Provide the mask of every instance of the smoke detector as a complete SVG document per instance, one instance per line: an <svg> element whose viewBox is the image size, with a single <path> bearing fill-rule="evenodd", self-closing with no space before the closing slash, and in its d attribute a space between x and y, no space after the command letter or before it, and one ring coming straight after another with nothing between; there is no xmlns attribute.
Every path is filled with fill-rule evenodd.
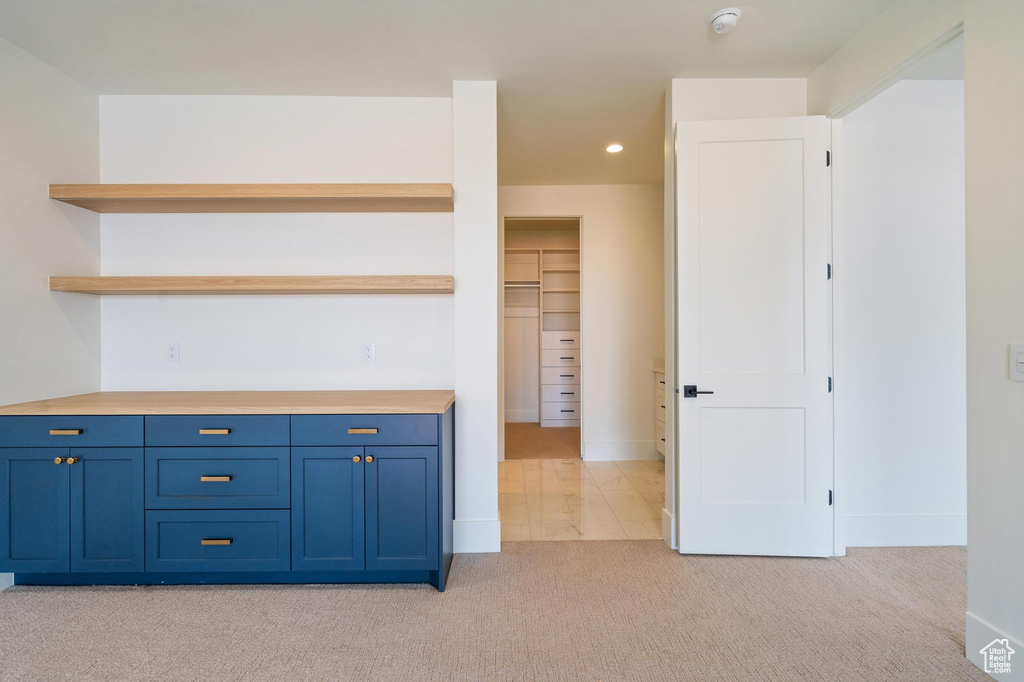
<svg viewBox="0 0 1024 682"><path fill-rule="evenodd" d="M742 12L737 8L726 8L713 13L710 18L710 25L717 34L724 34L733 30L737 24Z"/></svg>

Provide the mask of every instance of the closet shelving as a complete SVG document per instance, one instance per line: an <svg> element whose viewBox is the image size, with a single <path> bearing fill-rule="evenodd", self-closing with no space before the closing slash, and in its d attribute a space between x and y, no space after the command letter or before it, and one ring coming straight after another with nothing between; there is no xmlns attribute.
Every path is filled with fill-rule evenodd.
<svg viewBox="0 0 1024 682"><path fill-rule="evenodd" d="M520 331L512 333L513 344L520 349L514 358L531 358L537 373L541 427L580 427L581 392L580 363L581 336L580 329L580 248L568 248L579 243L579 221L571 224L564 227L550 227L551 232L561 232L560 236L537 236L537 227L520 228L516 237L519 245L533 243L538 245L530 248L518 246L505 249L505 317L538 317L536 328L537 340L531 343L525 341Z"/></svg>
<svg viewBox="0 0 1024 682"><path fill-rule="evenodd" d="M321 184L50 184L49 198L100 213L294 213L317 212L453 212L454 196L451 183L419 184ZM385 276L254 276L50 277L50 290L97 295L343 294L454 294L454 278L449 275L389 275Z"/></svg>

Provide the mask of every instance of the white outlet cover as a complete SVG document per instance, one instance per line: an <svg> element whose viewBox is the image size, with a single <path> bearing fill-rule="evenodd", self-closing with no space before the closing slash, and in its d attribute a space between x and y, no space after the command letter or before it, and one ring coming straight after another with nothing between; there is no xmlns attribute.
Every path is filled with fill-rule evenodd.
<svg viewBox="0 0 1024 682"><path fill-rule="evenodd" d="M1011 380L1018 381L1024 381L1024 344L1012 344L1010 347L1009 357L1010 375Z"/></svg>
<svg viewBox="0 0 1024 682"><path fill-rule="evenodd" d="M362 345L362 361L365 363L375 363L376 359L375 354L375 342L364 342Z"/></svg>
<svg viewBox="0 0 1024 682"><path fill-rule="evenodd" d="M176 341L168 341L165 345L165 362L171 364L176 364L180 363L180 343Z"/></svg>

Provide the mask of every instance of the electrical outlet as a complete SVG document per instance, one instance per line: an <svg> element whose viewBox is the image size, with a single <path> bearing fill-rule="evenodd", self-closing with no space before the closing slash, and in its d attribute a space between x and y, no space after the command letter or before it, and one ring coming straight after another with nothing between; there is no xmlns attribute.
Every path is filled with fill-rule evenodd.
<svg viewBox="0 0 1024 682"><path fill-rule="evenodd" d="M180 363L180 345L178 341L168 341L165 345L165 363L174 364Z"/></svg>
<svg viewBox="0 0 1024 682"><path fill-rule="evenodd" d="M365 363L375 363L375 342L364 342L362 345L362 361Z"/></svg>

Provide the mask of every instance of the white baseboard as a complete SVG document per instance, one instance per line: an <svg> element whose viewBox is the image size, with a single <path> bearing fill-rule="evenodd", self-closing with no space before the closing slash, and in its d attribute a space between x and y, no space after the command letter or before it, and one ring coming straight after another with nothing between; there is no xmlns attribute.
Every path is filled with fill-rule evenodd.
<svg viewBox="0 0 1024 682"><path fill-rule="evenodd" d="M1024 682L1024 642L1013 637L968 611L965 617L965 640L966 658L984 672L985 666L985 658L980 651L996 639L1007 639L1009 645L1015 652L1010 658L1011 671L990 676L1001 682Z"/></svg>
<svg viewBox="0 0 1024 682"><path fill-rule="evenodd" d="M665 542L672 549L677 550L678 548L676 529L676 519L666 509L662 509L662 537Z"/></svg>
<svg viewBox="0 0 1024 682"><path fill-rule="evenodd" d="M967 526L966 515L848 515L844 517L845 543L846 547L923 546L941 546L966 545L967 537Z"/></svg>
<svg viewBox="0 0 1024 682"><path fill-rule="evenodd" d="M664 458L656 450L655 441L621 441L609 442L587 441L583 442L583 460L588 461L614 461L637 460L659 460Z"/></svg>
<svg viewBox="0 0 1024 682"><path fill-rule="evenodd" d="M539 410L535 408L533 409L505 409L505 422L518 423L526 422L539 423Z"/></svg>
<svg viewBox="0 0 1024 682"><path fill-rule="evenodd" d="M0 592L14 585L14 573L0 573Z"/></svg>
<svg viewBox="0 0 1024 682"><path fill-rule="evenodd" d="M500 519L465 520L455 519L454 524L453 552L457 554L466 553L480 553L501 552Z"/></svg>

